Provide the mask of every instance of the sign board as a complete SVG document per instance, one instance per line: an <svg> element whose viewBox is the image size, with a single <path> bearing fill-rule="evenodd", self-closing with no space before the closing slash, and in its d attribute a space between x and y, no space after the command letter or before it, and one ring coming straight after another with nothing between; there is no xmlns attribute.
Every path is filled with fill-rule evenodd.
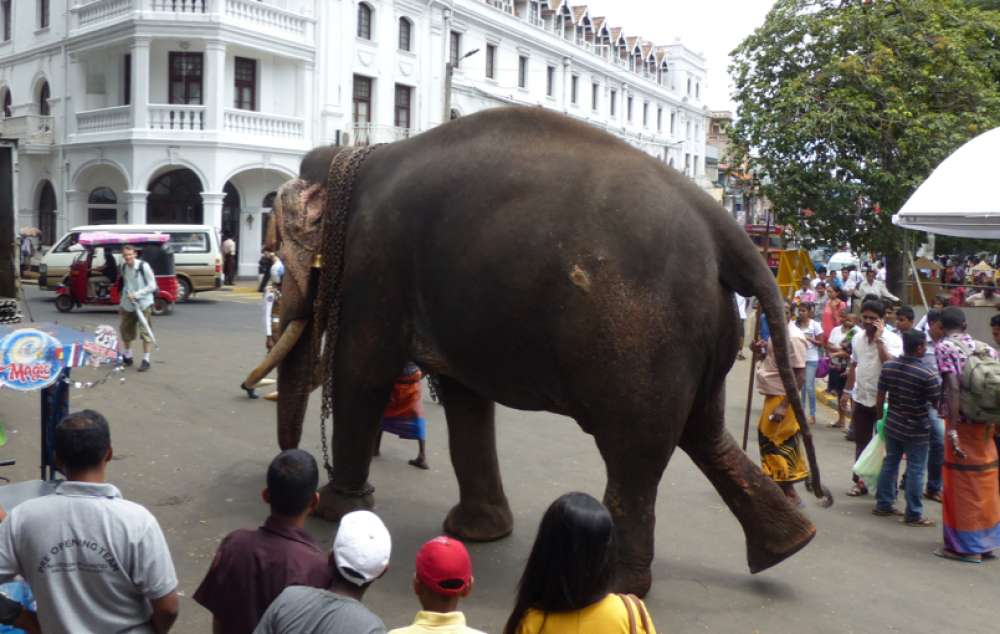
<svg viewBox="0 0 1000 634"><path fill-rule="evenodd" d="M25 328L13 332L0 340L0 385L12 389L22 391L31 391L46 388L58 380L66 364L62 346L58 340L44 332L35 329Z"/></svg>

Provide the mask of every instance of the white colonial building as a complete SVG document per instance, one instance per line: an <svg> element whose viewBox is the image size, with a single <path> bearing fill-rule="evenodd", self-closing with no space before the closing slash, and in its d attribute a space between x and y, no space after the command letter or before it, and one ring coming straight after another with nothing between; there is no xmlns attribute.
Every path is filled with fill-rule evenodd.
<svg viewBox="0 0 1000 634"><path fill-rule="evenodd" d="M273 191L296 172L301 155L318 144L383 142L407 137L449 118L504 104L529 104L559 110L608 131L698 179L703 178L707 113L703 104L705 59L679 43L659 46L610 25L614 21L555 0L0 0L0 101L3 105L0 141L16 144L14 183L17 225L41 228L47 245L69 226L91 223L209 223L238 240L241 275L254 275ZM454 69L450 95L445 98L449 61Z"/></svg>

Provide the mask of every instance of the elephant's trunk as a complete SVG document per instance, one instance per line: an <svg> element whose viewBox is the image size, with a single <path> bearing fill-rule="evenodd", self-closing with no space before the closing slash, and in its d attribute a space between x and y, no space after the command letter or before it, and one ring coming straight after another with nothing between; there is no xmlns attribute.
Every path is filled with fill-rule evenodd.
<svg viewBox="0 0 1000 634"><path fill-rule="evenodd" d="M307 327L307 319L298 319L288 323L283 330L279 339L272 348L263 362L248 375L243 383L243 387L251 388L255 385L281 363L298 342Z"/></svg>

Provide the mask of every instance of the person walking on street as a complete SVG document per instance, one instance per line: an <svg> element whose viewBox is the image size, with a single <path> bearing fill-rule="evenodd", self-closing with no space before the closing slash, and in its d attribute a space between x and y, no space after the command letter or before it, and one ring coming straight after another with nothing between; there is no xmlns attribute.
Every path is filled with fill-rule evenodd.
<svg viewBox="0 0 1000 634"><path fill-rule="evenodd" d="M426 457L426 422L423 415L421 382L423 375L418 366L411 362L404 367L402 374L395 382L389 402L384 411L381 423L381 431L377 439L374 453L377 457L380 453L381 439L384 432L392 433L400 438L418 441L418 456L408 461L409 465L425 470L429 469Z"/></svg>
<svg viewBox="0 0 1000 634"><path fill-rule="evenodd" d="M985 559L995 559L994 550L1000 548L1000 491L998 487L998 455L995 441L996 423L968 418L962 411L962 403L975 404L975 381L969 389L961 385L966 364L993 364L997 358L996 350L975 340L965 333L966 320L963 310L951 306L943 311L941 324L945 335L936 347L937 361L944 385L941 412L946 422L946 438L943 501L943 547L935 552L938 556L970 563L980 563Z"/></svg>
<svg viewBox="0 0 1000 634"><path fill-rule="evenodd" d="M137 338L141 338L143 350L143 358L137 371L144 372L150 370L150 350L153 339L150 331L154 298L158 288L155 276L149 264L138 258L135 246L125 245L122 250L123 264L120 276L122 288L119 310L120 323L119 330L124 349L123 353L125 366L133 366L132 342ZM139 316L140 311L144 321Z"/></svg>
<svg viewBox="0 0 1000 634"><path fill-rule="evenodd" d="M227 233L224 237L221 248L224 260L223 264L224 284L228 286L233 285L236 272L236 243Z"/></svg>
<svg viewBox="0 0 1000 634"><path fill-rule="evenodd" d="M829 426L843 430L846 426L846 416L849 410L849 397L845 400L840 398L844 393L852 350L852 339L862 331L855 323L855 315L842 307L841 324L832 331L826 343L826 349L830 359L830 366L828 378L829 390L837 396L838 419Z"/></svg>
<svg viewBox="0 0 1000 634"><path fill-rule="evenodd" d="M942 499L942 473L944 458L944 438L945 424L938 411L939 401L935 401L928 405L928 413L931 424L926 487L924 495L926 499L940 503ZM915 313L911 307L904 306L897 310L897 326L901 334L911 331L918 332L925 337L926 346L923 360L924 364L940 377L935 352L936 340L930 333L919 329L914 325ZM925 317L925 320L939 325L941 317L941 310L930 310Z"/></svg>
<svg viewBox="0 0 1000 634"><path fill-rule="evenodd" d="M797 506L802 504L794 488L794 484L807 479L809 474L808 464L800 440L800 425L789 405L788 399L781 380L772 340L755 342L754 349L757 355L763 358L758 365L756 377L759 391L765 399L758 425L759 446L761 454L761 470L778 485L793 504ZM795 375L797 385L801 387L805 381L807 350L808 343L806 337L794 322L788 322L790 363ZM791 318L790 307L785 305L786 319Z"/></svg>
<svg viewBox="0 0 1000 634"><path fill-rule="evenodd" d="M876 408L878 384L883 364L902 354L902 342L899 336L887 331L884 324L885 306L880 300L867 300L861 307L861 323L864 333L852 339L852 356L844 395L840 396L843 403L849 393L853 398L852 423L854 435L856 461L872 438L875 426L882 414ZM853 474L854 485L847 495L853 497L867 495L868 489L864 480Z"/></svg>
<svg viewBox="0 0 1000 634"><path fill-rule="evenodd" d="M940 375L923 363L927 345L925 336L918 331L910 330L902 335L903 355L884 364L879 378L876 411L882 411L888 393L889 400L888 415L885 425L885 458L877 481L876 504L872 514L889 517L900 513L893 506L898 493L896 485L901 459L906 455L905 494L906 506L904 521L908 526L927 527L936 525L933 521L924 517L922 498L932 425L928 407L939 399L941 388Z"/></svg>
<svg viewBox="0 0 1000 634"><path fill-rule="evenodd" d="M817 367L819 362L821 342L823 335L821 325L813 319L813 303L803 302L797 307L797 319L795 324L805 337L807 342L805 375L801 390L801 400L804 407L808 402L809 408L809 424L814 426L816 413L816 389L815 384Z"/></svg>

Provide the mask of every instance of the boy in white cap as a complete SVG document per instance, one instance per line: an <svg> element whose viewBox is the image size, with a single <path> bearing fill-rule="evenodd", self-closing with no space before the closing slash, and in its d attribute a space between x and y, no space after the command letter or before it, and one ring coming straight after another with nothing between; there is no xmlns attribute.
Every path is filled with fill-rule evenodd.
<svg viewBox="0 0 1000 634"><path fill-rule="evenodd" d="M391 538L382 521L371 511L355 511L342 517L334 542L329 560L332 580L328 589L294 586L285 589L270 605L255 629L253 634L385 634L386 630L382 621L360 602L370 585L384 574L388 567L391 551Z"/></svg>

